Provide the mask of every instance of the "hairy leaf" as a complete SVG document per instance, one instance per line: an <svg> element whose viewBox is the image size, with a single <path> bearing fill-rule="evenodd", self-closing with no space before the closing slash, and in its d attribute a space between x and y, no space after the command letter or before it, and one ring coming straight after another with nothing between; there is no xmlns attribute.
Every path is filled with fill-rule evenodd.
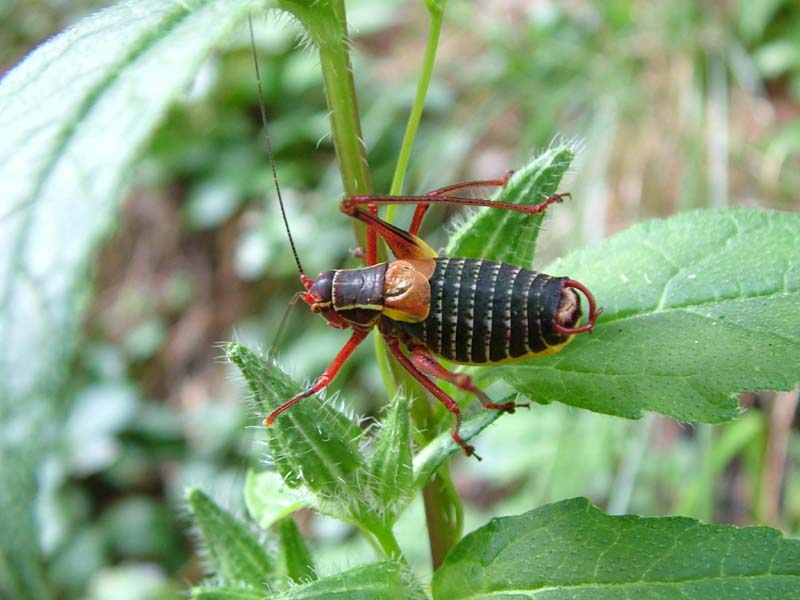
<svg viewBox="0 0 800 600"><path fill-rule="evenodd" d="M514 211L489 208L483 208L476 211L454 230L445 252L446 256L481 258L516 264L530 268L532 264L539 230L544 214L534 216ZM515 172L509 180L491 199L518 204L537 204L558 191L558 186L575 155L575 149L567 144L549 149Z"/></svg>
<svg viewBox="0 0 800 600"><path fill-rule="evenodd" d="M655 518L607 516L585 499L579 498L545 506L519 516L498 518L465 537L451 552L433 578L433 595L436 600L538 599L601 600L607 598L682 598L686 599L729 598L788 598L800 596L800 541L783 539L777 530L761 527L738 528L730 526L708 525L683 517Z"/></svg>
<svg viewBox="0 0 800 600"><path fill-rule="evenodd" d="M200 490L194 489L187 494L187 502L197 526L201 534L215 575L226 585L243 584L259 590L274 574L273 562L259 542L246 526L233 516L221 508Z"/></svg>
<svg viewBox="0 0 800 600"><path fill-rule="evenodd" d="M366 467L358 447L361 431L355 422L332 407L330 403L313 396L303 400L281 415L266 431L272 460L287 485L294 488L302 485L316 496L322 509L344 517L358 513L365 500L360 479ZM301 388L277 367L243 346L232 342L227 349L228 359L239 367L259 407L266 414L300 392Z"/></svg>
<svg viewBox="0 0 800 600"><path fill-rule="evenodd" d="M587 285L605 310L593 334L581 334L559 354L502 367L477 376L501 377L530 398L542 402L559 401L603 413L636 418L648 409L688 421L717 422L737 415L736 392L747 390L771 389L790 390L800 381L800 234L800 215L749 209L687 212L666 220L641 223L600 244L577 251L546 269L552 275L567 275Z"/></svg>
<svg viewBox="0 0 800 600"><path fill-rule="evenodd" d="M418 452L414 459L414 485L420 489L426 485L449 456L464 451L453 441L450 430L439 435ZM482 410L474 416L463 421L460 430L460 434L464 441L469 441L499 418L502 413L495 410Z"/></svg>
<svg viewBox="0 0 800 600"><path fill-rule="evenodd" d="M304 585L298 586L283 594L275 596L276 600L387 600L391 599L416 600L424 600L426 597L412 573L402 564L386 561L358 567L332 575Z"/></svg>
<svg viewBox="0 0 800 600"><path fill-rule="evenodd" d="M267 471L257 472L249 470L246 477L244 493L247 509L253 519L262 529L266 529L278 521L297 510L304 507L314 506L313 496L299 489L286 485L282 477L276 471Z"/></svg>
<svg viewBox="0 0 800 600"><path fill-rule="evenodd" d="M279 554L287 577L294 582L299 583L317 579L312 558L308 548L298 526L291 517L285 517L278 522L277 526L278 532Z"/></svg>
<svg viewBox="0 0 800 600"><path fill-rule="evenodd" d="M398 395L390 405L388 414L382 422L375 449L371 459L369 479L377 504L385 509L387 518L392 522L414 494L409 408L410 402L405 396Z"/></svg>
<svg viewBox="0 0 800 600"><path fill-rule="evenodd" d="M69 355L87 290L86 277L96 244L112 225L132 163L171 102L185 90L198 67L213 46L226 37L250 11L267 3L254 0L191 0L179 3L144 0L134 3L123 3L87 18L40 47L0 82L0 260L0 343L16 352L3 354L0 370L4 401L36 395L48 383L60 379L64 358Z"/></svg>
<svg viewBox="0 0 800 600"><path fill-rule="evenodd" d="M33 507L34 473L41 448L59 434L57 404L79 328L81 312L89 293L88 276L96 247L112 227L132 163L171 102L183 92L210 49L227 36L250 11L268 4L257 0L188 0L182 3L143 0L118 4L83 20L39 47L0 81L0 237L0 344L5 350L0 357L0 420L8 425L0 451L0 464L14 465L15 474L0 468L0 541L15 597L47 597L34 545L37 537L31 516L21 514Z"/></svg>

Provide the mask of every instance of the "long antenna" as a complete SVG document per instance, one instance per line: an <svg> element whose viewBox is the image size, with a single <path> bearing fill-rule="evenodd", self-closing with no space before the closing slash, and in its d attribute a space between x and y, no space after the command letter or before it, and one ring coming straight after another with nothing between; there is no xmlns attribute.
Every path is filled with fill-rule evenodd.
<svg viewBox="0 0 800 600"><path fill-rule="evenodd" d="M248 17L252 53L254 62L257 81L259 100L259 105L262 121L264 128L264 137L273 175L273 179L277 194L281 213L294 258L302 279L306 277L298 255L290 230L281 193L276 170L276 165L270 139L262 83L256 50L252 22L252 17Z"/></svg>

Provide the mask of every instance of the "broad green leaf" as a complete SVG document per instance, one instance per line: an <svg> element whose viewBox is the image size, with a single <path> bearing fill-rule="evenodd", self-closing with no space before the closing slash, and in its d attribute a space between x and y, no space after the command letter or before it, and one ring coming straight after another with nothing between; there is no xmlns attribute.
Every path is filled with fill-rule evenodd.
<svg viewBox="0 0 800 600"><path fill-rule="evenodd" d="M297 583L313 580L317 578L314 568L314 563L308 548L298 526L290 516L280 520L277 525L278 533L279 555L284 567L284 571L289 579Z"/></svg>
<svg viewBox="0 0 800 600"><path fill-rule="evenodd" d="M289 487L278 473L274 471L267 471L257 472L249 470L246 477L245 486L245 501L249 514L262 529L267 529L275 523L299 509L305 507L314 506L313 497L300 489Z"/></svg>
<svg viewBox="0 0 800 600"><path fill-rule="evenodd" d="M188 0L181 2L141 0L119 4L87 18L40 46L0 81L0 337L0 420L8 426L0 452L0 552L8 567L14 597L48 597L35 550L37 536L32 515L21 514L34 506L34 473L41 449L59 434L58 403L89 291L88 277L96 247L112 228L134 159L175 98L182 94L211 48L226 38L249 12L269 5L260 0Z"/></svg>
<svg viewBox="0 0 800 600"><path fill-rule="evenodd" d="M264 592L244 588L226 587L204 586L199 586L191 589L190 599L195 600L264 600L265 596Z"/></svg>
<svg viewBox="0 0 800 600"><path fill-rule="evenodd" d="M192 513L194 522L201 534L214 573L224 585L246 585L260 590L268 580L274 577L274 567L273 562L259 542L246 526L215 503L200 490L194 489L187 494L187 503Z"/></svg>
<svg viewBox="0 0 800 600"><path fill-rule="evenodd" d="M269 3L257 0L189 0L180 3L142 0L134 3L122 3L85 19L37 49L0 81L0 244L0 343L16 351L3 354L0 370L4 402L37 396L62 377L64 360L70 354L87 292L86 278L96 245L111 228L128 179L131 164L173 100L183 93L210 49L228 37L248 13Z"/></svg>
<svg viewBox="0 0 800 600"><path fill-rule="evenodd" d="M414 494L411 442L410 405L409 399L399 394L391 403L388 414L382 422L374 452L371 458L369 481L377 504L385 510L387 519L392 522L403 509Z"/></svg>
<svg viewBox="0 0 800 600"><path fill-rule="evenodd" d="M299 586L273 598L278 600L424 600L426 596L408 568L399 563L386 561L358 567Z"/></svg>
<svg viewBox="0 0 800 600"><path fill-rule="evenodd" d="M605 310L593 334L581 334L559 354L476 373L477 377L501 377L529 398L541 402L559 401L603 413L638 419L648 409L688 421L716 422L731 418L739 412L735 393L746 390L790 390L800 381L800 215L746 209L689 212L664 220L639 224L598 245L578 250L546 270L553 275L567 275L587 285Z"/></svg>
<svg viewBox="0 0 800 600"><path fill-rule="evenodd" d="M481 258L531 267L540 226L544 215L533 216L513 211L490 208L483 208L476 211L454 230L446 249L445 256ZM557 146L546 151L515 172L506 184L493 196L494 200L519 204L537 204L558 191L558 184L575 156L575 149L570 146Z"/></svg>
<svg viewBox="0 0 800 600"><path fill-rule="evenodd" d="M437 600L540 599L601 600L608 598L664 599L789 598L800 597L800 541L783 539L779 531L763 527L738 528L731 526L708 525L683 517L653 518L606 515L586 499L579 498L548 505L522 515L495 519L467 536L453 549L433 578L433 597Z"/></svg>
<svg viewBox="0 0 800 600"><path fill-rule="evenodd" d="M342 516L358 513L364 507L364 486L359 479L366 468L358 447L361 431L355 422L315 396L304 399L281 415L271 427L265 428L272 461L288 486L295 487L302 485L317 496L321 509ZM266 413L276 408L296 394L302 389L281 370L255 353L237 343L229 343L227 350L228 359L239 367L260 410Z"/></svg>
<svg viewBox="0 0 800 600"><path fill-rule="evenodd" d="M449 456L463 451L452 439L451 432L448 431L439 435L416 454L413 464L414 484L418 489L424 487ZM481 410L478 414L462 422L460 434L465 441L469 441L499 418L502 413L495 410Z"/></svg>

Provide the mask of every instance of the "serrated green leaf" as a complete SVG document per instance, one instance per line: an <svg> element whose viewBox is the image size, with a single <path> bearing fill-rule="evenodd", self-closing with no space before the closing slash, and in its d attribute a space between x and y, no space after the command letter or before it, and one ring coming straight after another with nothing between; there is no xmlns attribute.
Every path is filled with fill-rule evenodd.
<svg viewBox="0 0 800 600"><path fill-rule="evenodd" d="M666 220L639 224L600 244L579 250L548 268L548 273L569 275L587 285L605 310L594 333L578 335L571 345L558 354L494 369L489 373L476 372L476 377L501 377L529 398L541 402L559 401L603 413L638 419L646 409L689 421L716 422L736 416L738 408L734 394L743 390L792 389L800 380L800 232L800 214L744 209L687 212Z"/></svg>
<svg viewBox="0 0 800 600"><path fill-rule="evenodd" d="M194 521L202 536L215 575L226 585L246 585L256 589L261 589L267 581L274 577L274 567L273 562L259 542L246 526L215 503L200 490L192 489L187 493L187 503L192 513Z"/></svg>
<svg viewBox="0 0 800 600"><path fill-rule="evenodd" d="M266 529L288 515L301 508L313 506L313 497L300 489L289 487L278 473L271 471L256 472L249 469L246 477L245 486L245 501L249 514L262 529Z"/></svg>
<svg viewBox="0 0 800 600"><path fill-rule="evenodd" d="M390 405L388 414L382 422L374 453L371 460L369 481L378 506L383 507L388 522L393 522L414 494L411 440L411 429L409 409L410 405L409 399L399 394Z"/></svg>
<svg viewBox="0 0 800 600"><path fill-rule="evenodd" d="M363 486L360 479L366 469L358 447L361 431L353 421L315 396L303 400L281 415L271 427L265 428L272 461L288 486L296 487L303 485L316 496L321 509L342 516L357 514L365 502ZM282 404L302 389L281 370L255 353L237 343L230 343L227 349L228 359L239 367L259 407L265 414Z"/></svg>
<svg viewBox="0 0 800 600"><path fill-rule="evenodd" d="M464 451L452 439L450 431L436 437L420 451L416 455L413 462L414 484L417 489L424 487L449 456ZM483 410L476 415L462 422L460 434L465 441L469 441L500 417L501 413L495 410Z"/></svg>
<svg viewBox="0 0 800 600"><path fill-rule="evenodd" d="M278 533L279 554L284 566L284 571L290 580L298 583L315 580L316 576L314 564L311 555L297 524L290 516L282 519L277 523Z"/></svg>
<svg viewBox="0 0 800 600"><path fill-rule="evenodd" d="M238 22L252 10L269 4L259 0L189 0L182 2L141 0L116 5L85 19L37 48L0 80L0 234L0 345L11 350L0 355L0 421L13 423L18 435L3 436L0 461L29 470L24 486L6 477L9 471L0 468L0 489L16 491L0 495L0 542L15 597L48 597L33 546L38 537L32 516L19 515L35 506L32 469L39 463L38 454L61 430L47 425L58 421L56 401L64 397L61 389L75 345L88 295L87 275L98 244L112 226L135 158L175 97L182 93L212 47L229 35Z"/></svg>
<svg viewBox="0 0 800 600"><path fill-rule="evenodd" d="M314 582L296 587L281 595L276 596L276 600L424 600L426 596L410 571L404 565L394 562L385 561L354 568L328 577L322 578Z"/></svg>
<svg viewBox="0 0 800 600"><path fill-rule="evenodd" d="M194 600L264 600L266 594L260 591L241 588L229 587L199 586L191 589L190 597Z"/></svg>
<svg viewBox="0 0 800 600"><path fill-rule="evenodd" d="M496 519L465 537L451 552L433 578L433 598L445 600L504 598L537 598L581 600L601 600L607 598L757 599L800 597L800 541L784 539L777 530L761 527L738 528L730 526L708 525L683 517L655 518L606 515L587 500L580 498L548 505L522 515Z"/></svg>
<svg viewBox="0 0 800 600"><path fill-rule="evenodd" d="M484 208L476 211L452 232L444 256L479 258L515 264L529 268L532 264L543 214L534 216L513 211L490 208ZM538 204L558 191L558 186L575 155L575 148L563 145L546 151L515 172L506 184L492 196L493 200L521 204Z"/></svg>

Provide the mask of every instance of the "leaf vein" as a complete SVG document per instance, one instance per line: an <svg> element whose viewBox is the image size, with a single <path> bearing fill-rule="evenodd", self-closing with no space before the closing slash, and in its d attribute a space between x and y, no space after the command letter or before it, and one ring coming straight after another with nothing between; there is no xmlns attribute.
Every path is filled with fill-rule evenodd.
<svg viewBox="0 0 800 600"><path fill-rule="evenodd" d="M57 139L51 155L42 167L28 198L19 205L33 206L56 166L63 157L63 152L79 129L79 124L90 112L101 96L103 91L109 88L120 76L123 71L115 68L91 90L77 109L72 118L64 120L65 125ZM12 298L13 278L21 269L24 251L29 235L33 214L32 210L24 214L19 235L13 245L7 279L4 283L0 300L0 313L6 313ZM162 38L164 33L180 25L183 20L192 14L183 7L176 11L164 14L164 27L155 28L142 38L141 42L122 58L121 64L129 64L142 55L156 42ZM0 335L4 339L8 329L2 328ZM4 345L5 340L0 338L0 344Z"/></svg>

